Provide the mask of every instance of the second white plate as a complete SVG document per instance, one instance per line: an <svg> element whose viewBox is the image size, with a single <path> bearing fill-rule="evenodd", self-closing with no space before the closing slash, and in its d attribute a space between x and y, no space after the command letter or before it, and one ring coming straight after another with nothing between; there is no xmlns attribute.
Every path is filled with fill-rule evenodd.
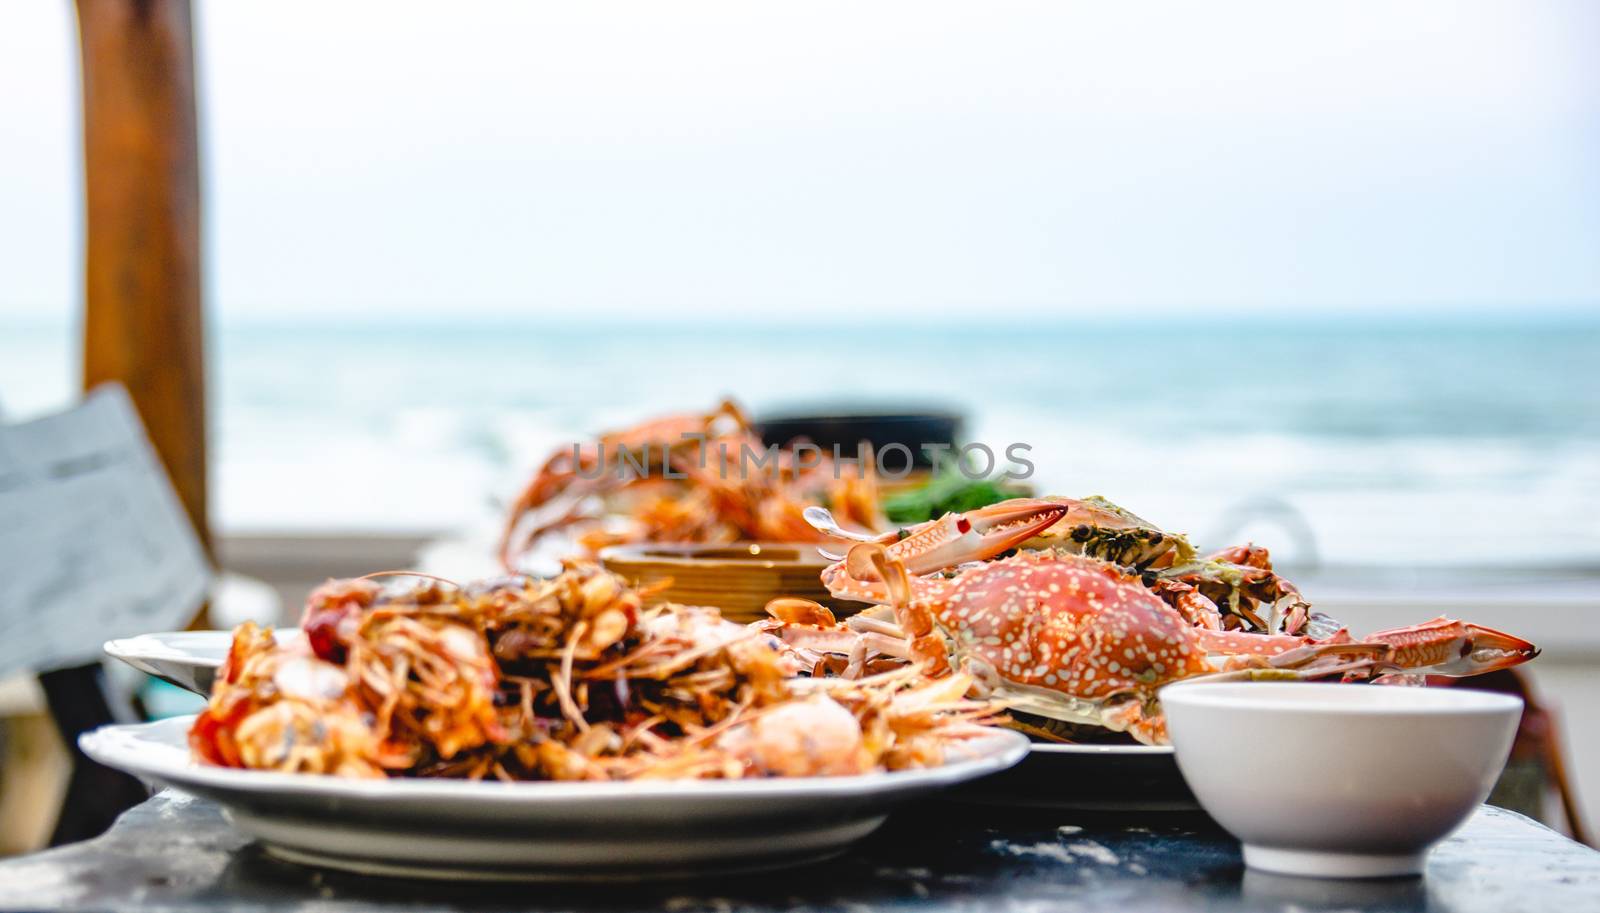
<svg viewBox="0 0 1600 913"><path fill-rule="evenodd" d="M149 674L203 696L209 696L216 672L225 659L232 643L232 631L201 630L154 633L107 641L103 646L105 653ZM279 643L303 637L298 629L281 629L275 632Z"/></svg>

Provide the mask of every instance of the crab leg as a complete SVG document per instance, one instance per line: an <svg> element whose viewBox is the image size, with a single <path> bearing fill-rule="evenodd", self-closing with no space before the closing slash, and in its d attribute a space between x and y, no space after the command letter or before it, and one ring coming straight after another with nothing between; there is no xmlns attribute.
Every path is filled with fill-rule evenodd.
<svg viewBox="0 0 1600 913"><path fill-rule="evenodd" d="M1195 640L1200 647L1213 654L1240 655L1257 655L1270 658L1317 645L1308 638L1289 635L1270 635L1234 630L1230 631L1201 628L1195 630Z"/></svg>
<svg viewBox="0 0 1600 913"><path fill-rule="evenodd" d="M1463 677L1515 666L1539 655L1539 649L1528 641L1490 628L1443 617L1420 624L1377 632L1353 643L1342 631L1321 641L1288 635L1267 635L1234 631L1196 630L1196 641L1211 653L1236 655L1253 654L1265 657L1276 666L1300 665L1329 654L1373 654L1374 666L1391 671Z"/></svg>
<svg viewBox="0 0 1600 913"><path fill-rule="evenodd" d="M920 603L913 598L913 585L905 565L890 555L888 549L875 543L857 543L847 554L844 564L853 579L859 579L867 568L881 581L889 597L886 601L893 608L896 623L905 633L907 649L911 657L922 665L928 675L936 677L950 673L948 653L943 637L935 627L934 618L925 603ZM882 636L867 634L862 637Z"/></svg>
<svg viewBox="0 0 1600 913"><path fill-rule="evenodd" d="M847 619L845 625L848 629L861 633L877 633L895 637L903 637L904 633L893 619L892 614L887 617L875 614L875 610L869 609Z"/></svg>
<svg viewBox="0 0 1600 913"><path fill-rule="evenodd" d="M1374 633L1365 640L1370 643L1382 643L1391 649L1391 665L1396 669L1416 673L1462 677L1508 668L1535 658L1540 652L1539 648L1528 641L1494 629L1441 616L1428 622Z"/></svg>
<svg viewBox="0 0 1600 913"><path fill-rule="evenodd" d="M766 610L776 624L766 623L762 628L781 640L809 665L814 665L825 655L846 657L846 665L841 676L848 679L859 678L870 660L881 657L910 661L915 659L911 647L911 640L892 618L878 617L865 613L851 617L844 625L838 624L830 610L816 602L798 597L779 597L768 602Z"/></svg>

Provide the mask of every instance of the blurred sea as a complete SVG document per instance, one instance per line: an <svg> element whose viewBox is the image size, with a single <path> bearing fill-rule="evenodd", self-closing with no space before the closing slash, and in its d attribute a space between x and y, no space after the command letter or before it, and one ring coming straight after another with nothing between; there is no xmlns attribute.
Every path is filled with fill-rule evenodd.
<svg viewBox="0 0 1600 913"><path fill-rule="evenodd" d="M1188 531L1208 543L1256 537L1288 557L1336 563L1600 565L1600 322L1551 318L1531 322L1265 321L1156 318L1147 323L1098 322L1020 328L980 319L964 328L794 326L785 328L446 326L224 326L211 334L214 518L223 530L442 530L484 523L552 445L665 412L702 409L731 394L755 411L811 405L951 405L968 413L967 437L1002 450L1012 442L1029 443L1041 492L1105 495L1171 529ZM77 375L75 331L68 327L0 328L0 408L13 421L70 403Z"/></svg>

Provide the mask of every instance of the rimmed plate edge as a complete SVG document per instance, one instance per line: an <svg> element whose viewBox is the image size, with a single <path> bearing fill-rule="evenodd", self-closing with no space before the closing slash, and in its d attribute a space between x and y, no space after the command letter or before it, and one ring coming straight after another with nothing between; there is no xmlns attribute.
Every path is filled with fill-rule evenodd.
<svg viewBox="0 0 1600 913"><path fill-rule="evenodd" d="M898 789L949 785L1005 770L1024 759L1029 744L1022 734L998 729L966 745L974 754L933 768L847 776L724 780L631 781L621 782L519 782L400 779L364 780L321 775L235 769L200 765L189 758L185 735L193 720L193 715L150 723L109 725L80 736L79 744L86 754L103 764L181 787L187 784L224 791L391 800L502 801L509 798L540 798L557 801L676 798L691 795L715 798L843 797Z"/></svg>

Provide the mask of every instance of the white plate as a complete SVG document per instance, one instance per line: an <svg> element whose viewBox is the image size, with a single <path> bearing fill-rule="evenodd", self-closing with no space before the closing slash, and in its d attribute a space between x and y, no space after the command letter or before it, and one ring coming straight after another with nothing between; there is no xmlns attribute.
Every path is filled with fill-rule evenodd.
<svg viewBox="0 0 1600 913"><path fill-rule="evenodd" d="M108 641L102 646L105 653L149 674L204 696L209 696L216 672L227 656L232 640L232 631L202 630L155 633ZM279 643L303 637L297 629L281 629L274 632Z"/></svg>
<svg viewBox="0 0 1600 913"><path fill-rule="evenodd" d="M1028 751L1021 734L1000 730L958 746L962 756L938 768L844 777L628 782L480 782L441 780L366 780L221 768L192 762L185 740L192 715L148 724L106 726L79 738L83 752L103 764L216 801L240 830L260 840L268 851L290 860L362 872L440 878L549 879L657 878L782 867L833 856L880 825L892 805L1014 766Z"/></svg>

